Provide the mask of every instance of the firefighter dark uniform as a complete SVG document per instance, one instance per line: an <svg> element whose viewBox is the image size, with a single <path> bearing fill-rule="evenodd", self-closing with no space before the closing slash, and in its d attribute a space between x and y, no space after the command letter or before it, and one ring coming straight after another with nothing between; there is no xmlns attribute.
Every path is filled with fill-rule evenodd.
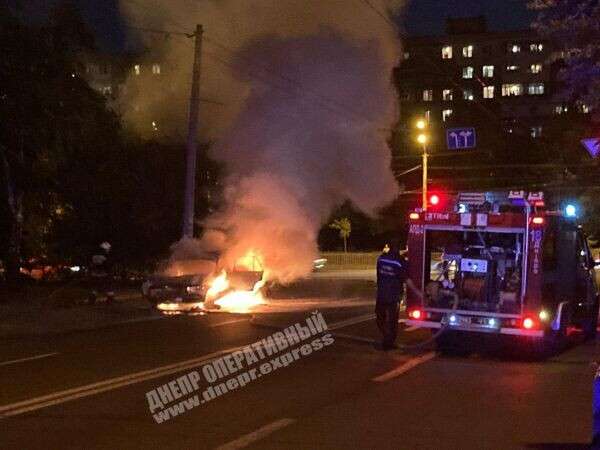
<svg viewBox="0 0 600 450"><path fill-rule="evenodd" d="M115 295L112 285L112 265L109 258L110 244L104 243L100 246L103 251L93 255L90 266L90 276L92 289L89 296L89 303L94 304L99 294L105 294L107 305L113 302Z"/></svg>
<svg viewBox="0 0 600 450"><path fill-rule="evenodd" d="M397 335L398 325L399 303L404 290L404 285L408 277L408 262L395 249L379 256L377 263L377 287L376 310L376 317L377 325L383 336L382 347L386 349L394 348Z"/></svg>

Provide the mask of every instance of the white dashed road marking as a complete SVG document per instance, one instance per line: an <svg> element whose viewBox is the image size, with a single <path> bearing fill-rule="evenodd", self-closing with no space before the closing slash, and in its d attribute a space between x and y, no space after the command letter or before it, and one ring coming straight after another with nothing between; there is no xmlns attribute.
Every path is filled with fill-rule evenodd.
<svg viewBox="0 0 600 450"><path fill-rule="evenodd" d="M244 448L264 438L280 429L288 426L295 422L295 419L284 418L271 423L260 428L233 441L218 447L216 450L235 450Z"/></svg>
<svg viewBox="0 0 600 450"><path fill-rule="evenodd" d="M56 355L59 353L57 352L52 352L54 353L49 353L45 354L37 355L30 357L22 358L8 361L0 362L0 366L4 366L13 364L45 358Z"/></svg>
<svg viewBox="0 0 600 450"><path fill-rule="evenodd" d="M429 352L419 356L411 359L405 362L400 366L388 372L376 377L371 380L377 382L384 382L399 376L420 365L436 357L436 352Z"/></svg>
<svg viewBox="0 0 600 450"><path fill-rule="evenodd" d="M248 317L244 317L246 318L242 318L234 319L218 323L209 325L210 328L217 328L219 327L237 323L249 321L252 320Z"/></svg>

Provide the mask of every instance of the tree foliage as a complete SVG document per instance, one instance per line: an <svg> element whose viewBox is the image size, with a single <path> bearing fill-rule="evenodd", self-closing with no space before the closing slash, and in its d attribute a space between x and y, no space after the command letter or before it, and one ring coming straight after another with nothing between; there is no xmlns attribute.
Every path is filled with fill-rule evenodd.
<svg viewBox="0 0 600 450"><path fill-rule="evenodd" d="M343 240L344 252L347 252L347 242L350 236L352 229L350 218L344 217L335 220L330 224L330 228L338 230L340 238Z"/></svg>
<svg viewBox="0 0 600 450"><path fill-rule="evenodd" d="M106 98L90 88L85 79L82 55L95 49L94 40L73 4L65 0L53 11L47 24L36 26L23 22L9 8L0 8L0 117L0 233L7 238L0 241L0 260L5 261L9 277L15 277L22 262L31 258L63 263L67 262L86 263L99 242L111 241L116 258L127 264L143 263L160 255L180 236L180 226L185 150L183 145L142 141L122 128L120 117L108 106ZM208 159L205 147L200 156L196 211L200 217L208 212L220 168Z"/></svg>
<svg viewBox="0 0 600 450"><path fill-rule="evenodd" d="M596 0L536 0L527 2L530 8L537 10L539 14L532 26L542 35L549 38L558 52L557 57L563 60L564 64L560 74L564 83L566 98L571 101L580 101L590 106L600 107L600 2Z"/></svg>

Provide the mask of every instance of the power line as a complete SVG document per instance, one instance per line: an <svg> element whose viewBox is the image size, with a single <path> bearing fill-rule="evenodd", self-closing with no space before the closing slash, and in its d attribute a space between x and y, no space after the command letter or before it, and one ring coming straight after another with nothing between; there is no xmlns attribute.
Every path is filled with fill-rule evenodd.
<svg viewBox="0 0 600 450"><path fill-rule="evenodd" d="M418 165L410 169L404 171L400 173L395 173L396 178L397 177L400 177L406 175L422 168L422 165Z"/></svg>
<svg viewBox="0 0 600 450"><path fill-rule="evenodd" d="M482 150L471 150L467 151L444 152L438 153L428 153L428 157L446 157L467 156L472 156L475 154L480 154L485 152ZM418 154L414 155L393 156L393 160L408 159L421 159L423 155Z"/></svg>
<svg viewBox="0 0 600 450"><path fill-rule="evenodd" d="M127 3L136 7L142 12L146 12L148 8L147 6L136 0L119 0L123 3ZM177 27L181 29L186 29L189 27L184 26L179 22L172 19L169 15L165 15L161 18L164 18L172 24ZM184 33L189 36L193 36L193 32L189 33ZM170 33L173 34L180 34L181 32L176 33Z"/></svg>
<svg viewBox="0 0 600 450"><path fill-rule="evenodd" d="M186 33L178 31L165 30L152 28L135 26L131 25L125 25L126 28L149 33L158 34L166 36L170 36L173 35L177 36L181 36L189 38L193 37L193 33L191 34Z"/></svg>
<svg viewBox="0 0 600 450"><path fill-rule="evenodd" d="M250 77L258 80L271 86L294 95L302 89L314 97L321 106L333 113L348 119L354 116L354 119L359 119L374 124L372 120L367 117L332 99L305 88L299 81L281 74L272 71L271 68L263 64L257 64L257 61L251 59L239 53L239 49L235 49L218 42L214 39L205 36L204 39L208 42L219 47L240 58L250 63L248 66L258 66L266 74L276 76L294 88L294 93L288 88L275 84L264 76L260 76L254 71ZM191 38L194 35L179 31L175 31L145 27L135 26L126 26L135 30L168 36L173 35ZM206 52L207 55L235 71L237 69L231 61L225 61L214 54Z"/></svg>
<svg viewBox="0 0 600 450"><path fill-rule="evenodd" d="M274 75L291 85L295 88L297 93L300 89L321 100L321 102L329 103L340 109L338 111L345 115L349 113L360 119L373 124L374 122L369 118L357 112L346 105L336 100L316 92L314 90L308 89L298 80L279 73L273 72L271 68L264 64L260 64L255 60L249 58L240 53L240 50L235 48L230 47L211 38L205 37L206 41L223 49L236 57L238 57L250 63L250 65L259 66L265 73Z"/></svg>
<svg viewBox="0 0 600 450"><path fill-rule="evenodd" d="M333 99L323 96L323 95L307 89L297 80L278 73L273 73L272 68L265 65L261 64L261 68L269 75L273 74L295 87L297 91L301 89L319 99L320 103L330 111L340 115L340 113L344 115L348 118L348 113L356 117L369 123L374 123L371 119L353 110L347 106ZM239 49L230 47L216 40L205 35L204 40L254 65L257 65L257 61L248 58L240 53ZM161 34L166 36L175 35L193 37L193 34L186 33L179 31L160 30L152 28L138 27L128 27L140 31ZM145 6L135 0L121 0L144 10ZM185 28L182 24L167 16L167 20L178 27ZM233 65L220 60L218 61L235 70ZM336 105L333 108L327 107L326 102ZM273 84L268 82L264 77L260 80L273 86ZM371 4L370 6L376 11L378 10ZM380 15L384 18L386 16Z"/></svg>
<svg viewBox="0 0 600 450"><path fill-rule="evenodd" d="M262 75L261 75L255 71L249 76L255 79L283 92L292 95L296 95L295 92L290 91L289 87L285 87ZM317 99L320 106L332 113L340 116L345 115L344 119L348 119L348 111L337 109L327 104L327 102L321 99L317 95ZM206 55L235 71L237 69L232 62L222 58L211 52L205 52Z"/></svg>
<svg viewBox="0 0 600 450"><path fill-rule="evenodd" d="M390 26L394 32L396 32L403 40L408 40L409 36L401 31L398 25L391 21L387 15L374 6L370 0L362 0L360 1L372 10ZM491 117L499 122L502 120L495 112L485 106L479 99L475 98L474 101L479 107ZM422 52L421 51L420 55L424 61L432 67L441 71L442 74L445 74L438 63L434 61ZM451 77L447 77L447 80L455 87L464 90L465 86L457 82ZM482 81L478 78L477 78L480 82Z"/></svg>
<svg viewBox="0 0 600 450"><path fill-rule="evenodd" d="M360 0L371 9L381 18L391 26L395 32L399 32L400 31L397 25L389 19L388 15L382 12L372 4L370 0Z"/></svg>
<svg viewBox="0 0 600 450"><path fill-rule="evenodd" d="M598 168L597 164L591 163L583 163L545 164L534 163L530 164L514 164L492 165L483 165L461 166L444 166L430 167L429 170L455 170L460 171L465 170L469 171L474 170L484 170L507 169L517 169L521 168L536 169L560 169L576 167L583 167Z"/></svg>

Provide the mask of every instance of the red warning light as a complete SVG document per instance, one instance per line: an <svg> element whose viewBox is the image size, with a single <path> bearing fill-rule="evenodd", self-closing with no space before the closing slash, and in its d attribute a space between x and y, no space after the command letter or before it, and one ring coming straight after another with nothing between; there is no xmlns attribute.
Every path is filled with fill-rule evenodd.
<svg viewBox="0 0 600 450"><path fill-rule="evenodd" d="M440 201L440 199L439 195L435 194L432 194L429 199L429 203L434 206L435 206L439 205Z"/></svg>
<svg viewBox="0 0 600 450"><path fill-rule="evenodd" d="M409 318L416 320L419 320L423 318L423 314L421 310L420 309L416 309L414 310L410 310L408 314Z"/></svg>

